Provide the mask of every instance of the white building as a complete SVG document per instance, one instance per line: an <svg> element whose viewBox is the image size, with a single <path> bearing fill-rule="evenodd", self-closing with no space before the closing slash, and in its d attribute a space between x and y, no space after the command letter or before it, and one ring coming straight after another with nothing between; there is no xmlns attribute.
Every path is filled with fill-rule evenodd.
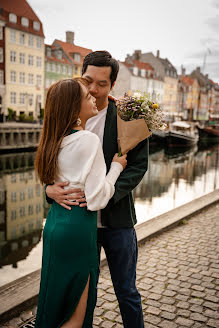
<svg viewBox="0 0 219 328"><path fill-rule="evenodd" d="M162 104L164 88L163 81L155 75L153 67L150 64L141 62L137 60L133 60L131 61L119 62L120 67L116 83L111 93L115 97L122 97L126 93L130 95L137 91L144 93L145 92L151 96L152 100L157 101Z"/></svg>

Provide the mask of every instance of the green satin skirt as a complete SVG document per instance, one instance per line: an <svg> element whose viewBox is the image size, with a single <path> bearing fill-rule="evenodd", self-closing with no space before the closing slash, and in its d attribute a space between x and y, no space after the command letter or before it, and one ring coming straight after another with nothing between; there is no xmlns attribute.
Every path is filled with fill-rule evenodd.
<svg viewBox="0 0 219 328"><path fill-rule="evenodd" d="M92 212L78 206L72 206L71 211L65 209L54 201L47 218L43 233L43 253L41 277L40 289L36 322L35 328L57 328L70 318L76 308L87 283L89 276L90 278L87 308L83 328L92 328L93 313L96 301L96 288L98 273L97 233L97 212Z"/></svg>

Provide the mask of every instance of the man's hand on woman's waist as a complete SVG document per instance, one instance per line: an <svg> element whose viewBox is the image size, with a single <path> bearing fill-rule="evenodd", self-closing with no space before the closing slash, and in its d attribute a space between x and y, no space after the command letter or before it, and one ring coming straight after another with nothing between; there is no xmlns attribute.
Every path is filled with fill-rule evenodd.
<svg viewBox="0 0 219 328"><path fill-rule="evenodd" d="M48 197L52 199L60 205L69 210L72 208L68 205L75 206L86 207L87 205L85 196L84 192L80 189L79 188L65 189L63 188L69 185L69 182L58 182L52 185L48 185L46 188L46 193Z"/></svg>

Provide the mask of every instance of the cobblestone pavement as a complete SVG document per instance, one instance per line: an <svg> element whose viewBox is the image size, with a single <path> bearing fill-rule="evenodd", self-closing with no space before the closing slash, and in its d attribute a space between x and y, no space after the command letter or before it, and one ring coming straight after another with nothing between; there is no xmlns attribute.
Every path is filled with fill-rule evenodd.
<svg viewBox="0 0 219 328"><path fill-rule="evenodd" d="M189 327L196 328L219 327L219 207L219 203L203 211L199 214L194 216L191 220L184 220L180 225L149 240L139 247L139 256L137 274L137 285L142 297L142 302L144 314L145 328L184 328ZM96 306L93 328L121 328L123 327L118 305L111 282L108 267L106 266L102 268L99 283L97 308ZM22 313L20 317L12 320L0 328L26 327L27 328L34 327L34 320L33 316L36 312L36 308ZM32 324L30 320L32 317Z"/></svg>

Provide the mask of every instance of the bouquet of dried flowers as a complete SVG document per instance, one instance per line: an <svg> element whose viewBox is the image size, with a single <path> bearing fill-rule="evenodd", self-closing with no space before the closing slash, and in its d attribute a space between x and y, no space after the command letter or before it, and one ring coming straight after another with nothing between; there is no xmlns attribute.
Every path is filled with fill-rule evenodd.
<svg viewBox="0 0 219 328"><path fill-rule="evenodd" d="M147 138L152 134L151 130L162 130L166 128L164 121L164 116L159 104L152 101L147 94L136 93L132 96L126 95L122 98L116 100L117 110L118 139L120 154L126 154L130 150L134 148L138 143Z"/></svg>

